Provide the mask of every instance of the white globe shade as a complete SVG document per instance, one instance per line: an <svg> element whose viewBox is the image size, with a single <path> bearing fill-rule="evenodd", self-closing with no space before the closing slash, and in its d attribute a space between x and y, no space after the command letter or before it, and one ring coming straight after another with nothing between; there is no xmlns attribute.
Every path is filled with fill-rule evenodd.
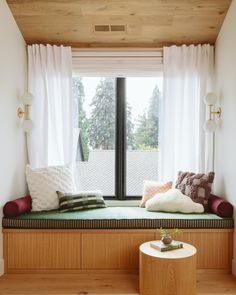
<svg viewBox="0 0 236 295"><path fill-rule="evenodd" d="M22 97L22 101L23 101L25 105L30 105L33 99L33 95L29 92L25 92Z"/></svg>
<svg viewBox="0 0 236 295"><path fill-rule="evenodd" d="M32 120L28 119L29 120L24 120L23 124L23 128L24 132L28 133L29 132L30 132L33 126L33 124Z"/></svg>
<svg viewBox="0 0 236 295"><path fill-rule="evenodd" d="M217 97L215 93L211 92L208 92L210 93L206 93L208 94L206 95L204 100L205 104L210 105L214 105L217 101Z"/></svg>
<svg viewBox="0 0 236 295"><path fill-rule="evenodd" d="M210 133L215 131L217 129L217 125L215 121L211 120L207 120L204 125L204 129L205 131Z"/></svg>

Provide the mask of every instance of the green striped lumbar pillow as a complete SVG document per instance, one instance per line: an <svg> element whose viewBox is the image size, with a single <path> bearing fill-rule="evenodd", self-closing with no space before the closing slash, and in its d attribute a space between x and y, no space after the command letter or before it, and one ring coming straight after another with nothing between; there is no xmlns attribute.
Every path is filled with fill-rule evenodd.
<svg viewBox="0 0 236 295"><path fill-rule="evenodd" d="M59 211L61 212L74 211L90 209L97 208L105 208L106 206L101 191L82 191L70 193L65 193L58 191L57 192L59 200Z"/></svg>

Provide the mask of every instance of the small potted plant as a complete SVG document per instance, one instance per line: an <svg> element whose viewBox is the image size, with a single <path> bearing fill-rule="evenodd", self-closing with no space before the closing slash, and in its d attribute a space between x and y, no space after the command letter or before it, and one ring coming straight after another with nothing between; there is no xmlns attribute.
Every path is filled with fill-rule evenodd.
<svg viewBox="0 0 236 295"><path fill-rule="evenodd" d="M161 240L163 244L167 245L172 243L173 239L172 237L177 235L181 233L181 230L177 229L177 228L172 230L168 230L166 229L160 228L160 232Z"/></svg>

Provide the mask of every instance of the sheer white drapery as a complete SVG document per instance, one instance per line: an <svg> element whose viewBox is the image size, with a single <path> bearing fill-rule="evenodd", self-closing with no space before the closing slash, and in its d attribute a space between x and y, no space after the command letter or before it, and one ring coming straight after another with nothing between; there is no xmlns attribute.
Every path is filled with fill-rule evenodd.
<svg viewBox="0 0 236 295"><path fill-rule="evenodd" d="M62 165L73 161L75 153L75 130L73 124L73 109L72 86L72 56L70 47L43 45L33 45L28 47L28 89L33 94L34 98L31 109L31 118L33 122L33 128L27 136L29 162L32 167L43 167L53 165Z"/></svg>
<svg viewBox="0 0 236 295"><path fill-rule="evenodd" d="M164 47L164 83L162 107L160 125L160 179L164 180L171 179L175 179L178 171L204 172L212 168L212 135L207 135L204 131L203 126L206 119L206 107L204 103L204 98L207 92L211 90L212 85L213 69L214 50L213 46L208 45L186 46L179 46Z"/></svg>

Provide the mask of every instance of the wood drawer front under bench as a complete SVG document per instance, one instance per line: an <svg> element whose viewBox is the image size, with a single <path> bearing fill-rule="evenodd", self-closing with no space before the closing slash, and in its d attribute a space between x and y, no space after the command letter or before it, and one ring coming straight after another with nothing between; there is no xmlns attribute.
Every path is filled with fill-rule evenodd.
<svg viewBox="0 0 236 295"><path fill-rule="evenodd" d="M152 240L159 239L159 232L153 229L141 230L136 229L132 230L123 229L105 230L51 230L3 229L5 273L15 273L66 272L70 271L75 272L81 272L91 270L138 270L139 253L138 248L144 242ZM213 269L223 271L231 271L232 255L233 230L229 229L197 229L195 230L184 230L178 239L191 244L197 248L197 269Z"/></svg>
<svg viewBox="0 0 236 295"><path fill-rule="evenodd" d="M19 270L24 269L28 270L37 269L73 269L80 268L81 260L81 238L80 234L75 235L74 233L58 232L50 232L32 231L28 233L27 231L23 232L15 232L4 234L4 253L5 267L9 270Z"/></svg>

